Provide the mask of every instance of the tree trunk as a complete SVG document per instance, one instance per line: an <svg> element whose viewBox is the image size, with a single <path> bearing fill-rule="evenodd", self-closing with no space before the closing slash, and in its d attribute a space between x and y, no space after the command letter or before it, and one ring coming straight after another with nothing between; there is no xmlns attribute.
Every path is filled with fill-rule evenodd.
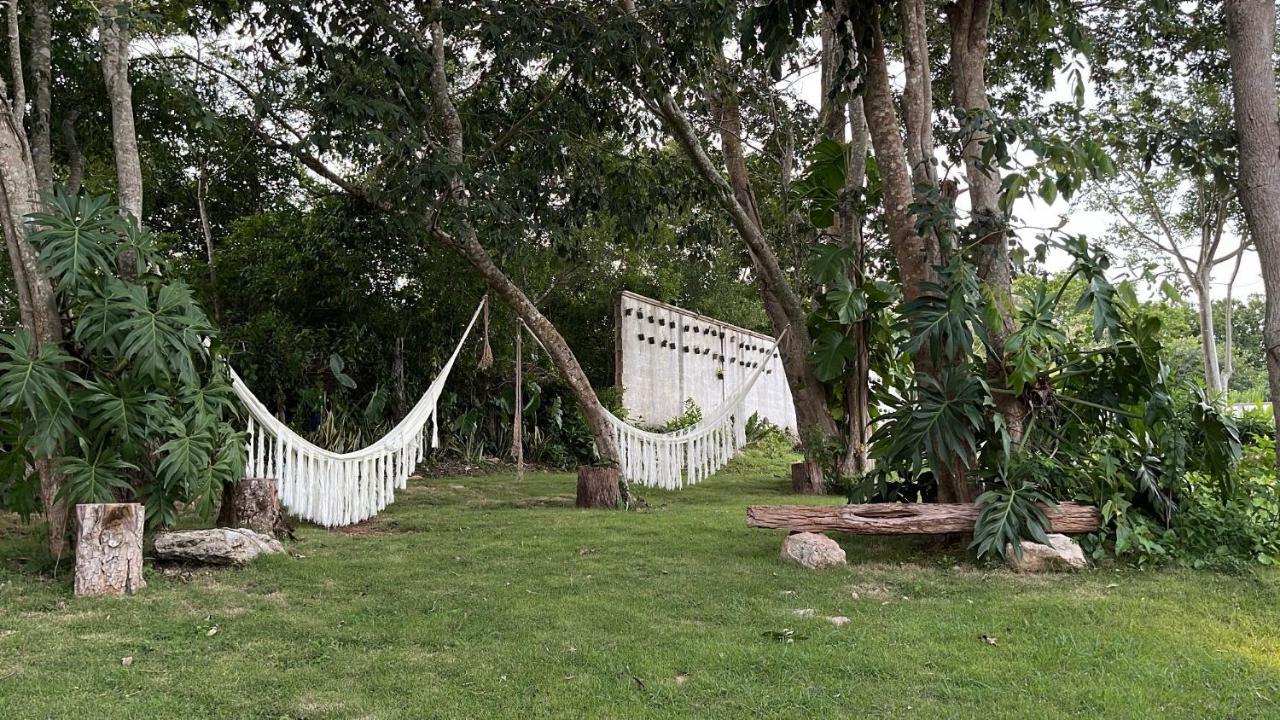
<svg viewBox="0 0 1280 720"><path fill-rule="evenodd" d="M1272 407L1280 440L1280 151L1280 113L1277 109L1274 50L1276 21L1274 0L1228 0L1226 5L1234 116L1239 139L1240 186L1239 193L1248 226L1260 259L1266 298L1264 337Z"/></svg>
<svg viewBox="0 0 1280 720"><path fill-rule="evenodd" d="M872 46L868 52L864 104L871 139L880 172L885 216L905 299L909 302L923 296L925 283L937 283L936 266L941 263L941 249L935 233L919 233L911 207L915 199L912 174L907 163L909 155L898 129L899 124L889 80L885 42L879 18L872 20ZM953 466L935 469L939 491L939 502L971 502L977 494L977 487L967 479L959 462ZM917 117L906 123L909 144L920 150L922 158L917 164L917 176L923 175L932 164L922 162L925 157L932 158L932 151L924 154L921 138L913 136L913 126L919 133L921 124ZM913 363L917 376L937 375L938 371L925 347L914 356ZM913 105L904 104L904 110L917 114L924 112L923 97ZM924 62L917 45L915 62Z"/></svg>
<svg viewBox="0 0 1280 720"><path fill-rule="evenodd" d="M51 105L52 62L51 39L51 18L47 0L31 0L30 5L32 13L31 21L30 60L32 78L35 82L32 127L32 154L37 184L42 192L49 192L53 188Z"/></svg>
<svg viewBox="0 0 1280 720"><path fill-rule="evenodd" d="M205 170L202 166L197 176L196 195L198 214L203 238L205 245L213 313L216 320L221 321L221 312L215 260L214 241L206 205L207 187L207 176Z"/></svg>
<svg viewBox="0 0 1280 720"><path fill-rule="evenodd" d="M458 251L479 272L486 282L527 326L548 353L581 406L585 419L592 433L601 464L616 468L620 461L613 430L607 420L605 411L577 359L559 332L528 297L495 263L478 239L474 227L464 217L459 223L459 232L456 237L442 230L433 219L427 224L435 238ZM454 169L449 179L449 195L456 206L465 211L469 204L461 172L465 164L461 119L450 97L445 55L443 25L438 19L430 25L430 40L433 63L431 80L433 104L442 120L447 142L447 156ZM615 472L622 503L629 504L631 499L627 480ZM432 7L437 17L442 6L441 0L433 0Z"/></svg>
<svg viewBox="0 0 1280 720"><path fill-rule="evenodd" d="M767 238L758 213L741 141L743 129L738 105L733 91L722 88L708 93L720 135L725 165L730 179L726 181L705 151L695 130L669 93L658 99L662 115L678 143L699 173L709 185L716 200L728 212L738 234L746 246L755 269L763 303L775 336L790 328L779 347L779 354L795 406L798 428L807 453L813 455L839 437L839 431L827 405L825 388L818 380L808 360L811 345L806 316L799 298L789 283ZM723 67L723 56L716 60Z"/></svg>
<svg viewBox="0 0 1280 720"><path fill-rule="evenodd" d="M1223 390L1219 365L1216 332L1213 315L1212 299L1207 279L1197 280L1195 290L1198 304L1197 313L1200 327L1202 356L1206 388L1211 396L1217 397Z"/></svg>
<svg viewBox="0 0 1280 720"><path fill-rule="evenodd" d="M524 405L523 386L523 351L522 344L523 328L518 320L515 326L514 351L515 358L514 367L514 390L512 442L512 451L513 459L516 465L516 481L524 481L524 458L523 437L524 433L523 410Z"/></svg>
<svg viewBox="0 0 1280 720"><path fill-rule="evenodd" d="M79 110L73 109L67 112L61 123L63 143L68 160L68 175L65 185L66 193L73 195L79 194L84 176L84 158L79 145L76 130L76 124L79 114Z"/></svg>
<svg viewBox="0 0 1280 720"><path fill-rule="evenodd" d="M998 313L998 321L988 328L994 351L988 359L986 370L988 383L995 389L1008 389L1008 370L1005 354L1005 344L1013 329L1012 266L1008 249L1007 219L999 204L1000 175L995 168L983 166L982 155L990 135L980 127L966 137L962 149L971 208L971 227L980 239L975 249L978 275L988 290ZM988 53L988 29L992 0L962 0L945 6L951 33L950 65L955 106L960 113L987 112L990 108L985 80L985 65ZM1026 398L1005 392L994 393L996 409L1004 418L1009 434L1015 446L1021 443L1026 422L1031 410Z"/></svg>
<svg viewBox="0 0 1280 720"><path fill-rule="evenodd" d="M826 495L826 490L821 466L815 461L807 459L792 463L790 467L791 490L793 494L808 495Z"/></svg>
<svg viewBox="0 0 1280 720"><path fill-rule="evenodd" d="M972 533L981 510L978 505L971 503L876 503L833 506L748 506L747 511L747 526L752 528L785 529L794 532L841 532L869 535L902 534L957 534ZM1100 515L1095 507L1076 503L1060 503L1057 510L1044 506L1040 506L1051 524L1050 533L1083 533L1097 531L1100 526Z"/></svg>
<svg viewBox="0 0 1280 720"><path fill-rule="evenodd" d="M846 423L846 452L839 472L844 479L860 476L869 471L870 414L870 322L864 319L855 324L853 330L854 354L850 371L844 380ZM868 127L861 97L850 99L848 106L850 125L849 162L846 172L846 181L839 214L842 233L856 251L850 279L856 288L865 284L866 248L861 218L853 212L852 204L854 195L865 186Z"/></svg>
<svg viewBox="0 0 1280 720"><path fill-rule="evenodd" d="M223 504L218 515L218 524L223 527L244 528L275 537L283 526L283 520L278 495L277 480L273 478L245 478L230 488L231 492L224 495Z"/></svg>
<svg viewBox="0 0 1280 720"><path fill-rule="evenodd" d="M142 504L114 504L77 504L77 535L74 592L77 596L121 596L133 594L146 586L142 573L143 528L145 513Z"/></svg>
<svg viewBox="0 0 1280 720"><path fill-rule="evenodd" d="M617 509L622 501L619 491L620 485L620 473L617 467L583 465L578 467L577 476L576 507L594 509Z"/></svg>
<svg viewBox="0 0 1280 720"><path fill-rule="evenodd" d="M25 217L39 208L38 186L31 154L20 113L13 104L16 98L25 94L14 90L14 99L10 99L6 89L0 81L0 228L3 232L13 274L22 325L30 331L38 343L60 343L63 335L61 320L52 284L42 277L37 268L37 253L30 241ZM63 555L68 529L68 510L65 502L59 499L62 481L52 460L42 459L35 463L40 480L42 505L49 525L49 551L55 558ZM11 48L18 52L16 35L10 33ZM19 85L22 81L19 76L14 82Z"/></svg>
<svg viewBox="0 0 1280 720"><path fill-rule="evenodd" d="M131 0L96 0L100 19L99 25L102 71L111 108L112 134L118 185L118 197L120 206L141 221L143 204L143 185L132 103L132 92L129 76L130 43L132 34L131 27L134 20Z"/></svg>

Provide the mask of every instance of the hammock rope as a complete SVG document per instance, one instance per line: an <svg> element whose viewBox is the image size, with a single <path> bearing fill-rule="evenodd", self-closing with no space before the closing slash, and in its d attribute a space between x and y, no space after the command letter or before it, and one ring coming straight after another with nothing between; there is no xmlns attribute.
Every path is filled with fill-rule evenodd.
<svg viewBox="0 0 1280 720"><path fill-rule="evenodd" d="M715 473L731 460L746 443L746 399L787 333L785 328L772 347L764 353L765 361L759 362L737 391L718 406L715 411L690 427L666 433L647 431L636 427L606 410L606 416L613 429L619 453L620 474L626 481L643 486L673 490L697 483Z"/></svg>
<svg viewBox="0 0 1280 720"><path fill-rule="evenodd" d="M326 527L344 526L367 520L394 501L394 490L406 488L408 478L424 457L429 423L430 447L439 447L437 405L452 368L487 302L482 300L445 365L408 414L384 436L365 447L348 453L335 453L311 443L275 417L251 391L235 371L231 369L232 389L249 412L246 477L275 477L281 503L296 515Z"/></svg>

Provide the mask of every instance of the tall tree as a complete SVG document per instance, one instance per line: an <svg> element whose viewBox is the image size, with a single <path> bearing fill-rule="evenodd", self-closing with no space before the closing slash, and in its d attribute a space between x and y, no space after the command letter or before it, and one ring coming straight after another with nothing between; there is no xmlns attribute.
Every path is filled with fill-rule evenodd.
<svg viewBox="0 0 1280 720"><path fill-rule="evenodd" d="M1100 205L1120 219L1112 228L1113 237L1132 252L1135 264L1147 265L1158 258L1161 265L1168 265L1192 291L1199 321L1201 354L1206 388L1215 395L1225 391L1228 379L1221 362L1229 363L1231 339L1230 324L1225 329L1226 356L1220 353L1214 316L1213 283L1215 269L1225 265L1238 271L1240 261L1249 246L1249 235L1239 235L1231 243L1231 221L1237 211L1232 189L1219 189L1212 178L1188 178L1176 169L1154 167L1145 169L1122 152L1116 177L1099 190L1104 199Z"/></svg>
<svg viewBox="0 0 1280 720"><path fill-rule="evenodd" d="M1280 435L1280 107L1277 103L1275 49L1276 9L1274 0L1228 0L1226 4L1230 64L1234 114L1239 140L1240 173L1239 194L1251 235L1259 255L1266 295L1266 317L1264 333L1270 391L1277 429Z"/></svg>
<svg viewBox="0 0 1280 720"><path fill-rule="evenodd" d="M12 0L7 5L7 30L10 76L6 80L0 73L0 229L4 234L15 285L22 325L30 331L37 345L59 344L64 335L52 284L39 271L37 250L32 243L26 217L41 208L40 191L30 140L25 129L26 94L18 3ZM49 526L49 549L54 556L60 556L64 550L67 527L67 507L60 494L62 479L51 461L43 460L36 464L40 479L41 500Z"/></svg>
<svg viewBox="0 0 1280 720"><path fill-rule="evenodd" d="M100 16L99 31L102 71L111 109L112 131L120 206L141 220L143 208L143 180L134 115L132 86L129 77L130 50L134 21L132 1L128 0L96 0Z"/></svg>
<svg viewBox="0 0 1280 720"><path fill-rule="evenodd" d="M460 254L542 343L580 405L602 464L618 464L616 443L601 403L576 357L557 328L500 265L481 240L481 221L487 230L506 234L506 242L540 242L538 229L522 230L531 219L503 213L503 205L517 198L492 198L493 184L504 177L527 177L494 164L499 157L531 158L515 152L527 139L525 125L543 119L550 105L565 109L562 99L569 78L564 59L514 36L505 27L507 7L495 16L484 9L485 34L469 35L474 7L433 2L413 13L390 9L380 3L325 6L323 23L283 6L247 14L245 30L270 49L303 48L299 61L282 68L265 60L258 66L262 87L276 82L301 91L281 97L276 87L266 94L222 66L223 77L259 102L268 121L258 126L266 141L288 153L325 181L416 228L423 236ZM537 181L537 202L560 204L552 179L564 170L557 155L543 152L537 161L550 165ZM477 73L470 86L454 80L454 72L467 72L472 65L493 64L496 74ZM290 103L308 104L309 128L292 127ZM341 38L320 29L326 25L347 30ZM401 79L391 85L370 80L393 75ZM366 109L374 109L379 123L371 125ZM471 57L469 48L479 44L485 51ZM530 57L546 57L547 64L531 63ZM460 36L451 38L445 27L456 28ZM624 481L623 500L630 497ZM556 212L544 205L539 212Z"/></svg>

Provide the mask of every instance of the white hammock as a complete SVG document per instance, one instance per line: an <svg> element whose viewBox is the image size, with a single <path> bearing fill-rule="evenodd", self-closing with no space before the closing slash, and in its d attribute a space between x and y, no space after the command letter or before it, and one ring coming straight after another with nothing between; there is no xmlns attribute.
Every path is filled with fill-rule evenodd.
<svg viewBox="0 0 1280 720"><path fill-rule="evenodd" d="M446 364L406 417L383 437L364 448L348 453L336 453L312 444L276 418L248 388L235 371L231 369L232 389L249 411L246 475L250 477L272 477L276 479L281 503L296 515L327 527L350 525L368 519L394 501L394 489L405 489L408 476L423 459L428 421L431 426L431 447L438 447L437 403L456 360L484 305L482 301Z"/></svg>
<svg viewBox="0 0 1280 720"><path fill-rule="evenodd" d="M716 472L731 460L746 443L746 399L786 333L786 329L765 355L766 361L760 362L735 393L719 405L714 412L691 427L668 433L651 432L634 427L606 410L606 415L614 431L619 454L621 476L629 482L644 486L678 490L687 484L695 484Z"/></svg>

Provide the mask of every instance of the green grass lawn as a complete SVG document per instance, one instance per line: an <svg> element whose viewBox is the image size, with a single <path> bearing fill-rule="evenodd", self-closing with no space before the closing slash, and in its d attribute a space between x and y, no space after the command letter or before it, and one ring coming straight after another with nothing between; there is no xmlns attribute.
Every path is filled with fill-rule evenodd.
<svg viewBox="0 0 1280 720"><path fill-rule="evenodd" d="M744 505L786 502L783 462L748 457L699 487L678 493L644 492L649 509L632 513L575 510L570 475L535 475L518 485L510 474L418 481L359 535L303 527L289 557L270 557L245 570L200 572L186 579L149 573L146 591L128 600L74 599L66 575L51 580L34 574L22 559L35 554L34 531L0 520L0 718L754 718L1101 718L1280 718L1280 574L1229 576L1204 572L1103 569L1072 576L1026 577L974 566L959 552L928 541L840 538L851 559L848 568L812 573L784 565L777 559L783 532L746 529ZM834 614L852 618L840 629L823 619ZM813 608L812 619L792 613Z"/></svg>

